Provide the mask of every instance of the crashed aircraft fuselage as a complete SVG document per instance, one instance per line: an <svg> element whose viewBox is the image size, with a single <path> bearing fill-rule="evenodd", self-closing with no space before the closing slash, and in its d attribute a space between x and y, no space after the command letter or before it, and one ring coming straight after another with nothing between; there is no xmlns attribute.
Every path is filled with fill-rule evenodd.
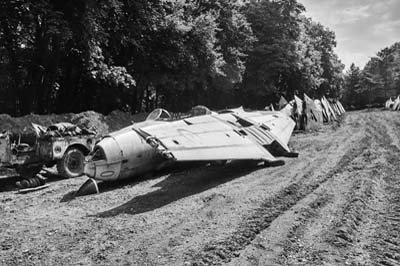
<svg viewBox="0 0 400 266"><path fill-rule="evenodd" d="M130 126L106 136L96 144L85 164L84 173L91 178L91 183L95 183L92 179L104 181L113 181L146 174L160 169L172 162L205 162L235 160L250 160L263 161L271 164L284 162L274 156L292 156L287 144L294 127L294 121L281 112L246 112L241 109L236 109L228 113L198 116L174 121L147 121Z"/></svg>
<svg viewBox="0 0 400 266"><path fill-rule="evenodd" d="M130 127L104 137L99 143L97 143L91 156L89 158L90 161L86 162L84 170L85 174L98 180L109 181L131 177L143 174L159 168L159 167L165 159L159 154L156 148L151 145L131 127Z"/></svg>

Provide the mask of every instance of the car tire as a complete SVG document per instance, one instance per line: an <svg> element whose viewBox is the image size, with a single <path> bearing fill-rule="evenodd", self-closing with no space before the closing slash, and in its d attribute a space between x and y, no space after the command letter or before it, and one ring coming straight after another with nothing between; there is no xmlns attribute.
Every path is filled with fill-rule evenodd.
<svg viewBox="0 0 400 266"><path fill-rule="evenodd" d="M83 174L84 166L84 161L85 157L83 152L78 148L69 148L64 154L61 160L57 162L57 170L60 176L67 178L72 178L80 176Z"/></svg>

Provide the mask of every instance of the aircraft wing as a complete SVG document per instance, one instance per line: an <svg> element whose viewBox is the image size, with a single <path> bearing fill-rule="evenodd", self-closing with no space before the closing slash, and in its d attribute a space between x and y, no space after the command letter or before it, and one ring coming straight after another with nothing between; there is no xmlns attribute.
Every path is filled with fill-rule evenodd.
<svg viewBox="0 0 400 266"><path fill-rule="evenodd" d="M159 149L167 153L170 153L176 161L203 161L226 160L262 160L272 162L279 161L261 145L255 142L238 128L211 115L202 115L204 116L193 117L172 122L142 127L137 129L148 140L153 138L159 145Z"/></svg>
<svg viewBox="0 0 400 266"><path fill-rule="evenodd" d="M242 111L244 112L237 112L221 114L217 117L232 124L236 125L240 128L251 138L256 142L266 148L275 156L297 157L297 153L293 153L288 146L289 140L294 128L295 124L293 120L282 112L270 112L260 111L248 112Z"/></svg>
<svg viewBox="0 0 400 266"><path fill-rule="evenodd" d="M287 145L289 141L295 126L295 122L291 118L285 114L281 112L274 112L256 111L254 112L243 112L238 114L237 116L244 119L249 121L253 124L256 124L263 127L267 129L283 143Z"/></svg>
<svg viewBox="0 0 400 266"><path fill-rule="evenodd" d="M345 112L345 110L343 106L339 100L337 100L337 104L339 108L343 115Z"/></svg>
<svg viewBox="0 0 400 266"><path fill-rule="evenodd" d="M321 99L324 104L325 104L325 108L326 108L328 113L332 116L334 120L337 120L336 116L331 106L330 105L330 104L326 98L324 97Z"/></svg>
<svg viewBox="0 0 400 266"><path fill-rule="evenodd" d="M302 100L298 97L295 95L294 97L296 105L296 111L299 116L301 116L303 112L303 100Z"/></svg>
<svg viewBox="0 0 400 266"><path fill-rule="evenodd" d="M315 121L322 124L323 122L323 118L322 113L318 108L314 101L305 94L304 95L304 99L306 103L306 109L305 109L307 116L308 120L310 120L314 118Z"/></svg>

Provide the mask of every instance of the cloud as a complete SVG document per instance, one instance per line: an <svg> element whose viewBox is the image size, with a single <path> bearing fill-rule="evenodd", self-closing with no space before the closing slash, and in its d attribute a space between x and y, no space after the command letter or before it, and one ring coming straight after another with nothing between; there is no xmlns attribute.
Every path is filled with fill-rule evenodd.
<svg viewBox="0 0 400 266"><path fill-rule="evenodd" d="M379 1L373 0L334 0L330 1L312 0L299 0L307 9L306 15L312 17L313 20L319 22L336 33L337 41L337 52L342 61L348 68L353 61L362 68L367 61L379 51L397 41L400 41L400 21L399 17L400 9L400 0L383 0Z"/></svg>
<svg viewBox="0 0 400 266"><path fill-rule="evenodd" d="M361 20L367 18L371 16L370 9L369 11L370 7L369 5L365 6L349 7L345 9L344 10L340 17L341 19L341 23L350 23Z"/></svg>
<svg viewBox="0 0 400 266"><path fill-rule="evenodd" d="M362 68L365 64L370 58L363 53L357 52L350 52L344 49L342 52L340 48L338 48L337 47L336 52L341 55L340 58L341 62L346 64L346 69L349 69L351 64L353 63L358 66Z"/></svg>
<svg viewBox="0 0 400 266"><path fill-rule="evenodd" d="M399 20L391 21L386 21L380 22L374 25L373 24L372 30L373 28L374 35L393 34L399 34L400 28L400 18ZM400 36L396 36L399 37L400 37Z"/></svg>

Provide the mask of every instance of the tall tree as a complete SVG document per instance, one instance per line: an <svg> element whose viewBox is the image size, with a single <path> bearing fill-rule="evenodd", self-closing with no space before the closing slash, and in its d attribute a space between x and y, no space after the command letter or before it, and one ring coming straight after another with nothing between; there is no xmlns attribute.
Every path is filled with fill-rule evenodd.
<svg viewBox="0 0 400 266"><path fill-rule="evenodd" d="M348 109L352 109L359 108L361 104L360 100L361 100L359 93L360 88L361 84L361 71L359 67L358 67L353 63L352 63L349 70L347 71L345 79L345 88L344 92L343 103L347 108Z"/></svg>
<svg viewBox="0 0 400 266"><path fill-rule="evenodd" d="M254 33L257 39L253 50L249 52L249 56L246 65L246 71L242 86L243 94L247 104L251 104L255 107L263 107L269 102L276 101L279 94L283 92L289 97L293 96L295 88L290 77L298 70L298 56L296 50L296 42L298 41L300 32L300 14L304 11L304 7L295 0L285 1L280 0L276 1L251 1L248 5L246 11L246 17L251 24Z"/></svg>
<svg viewBox="0 0 400 266"><path fill-rule="evenodd" d="M295 0L263 0L259 1L223 0L173 0L169 1L143 0L9 0L0 2L0 91L8 98L0 106L0 111L18 114L56 112L76 112L91 109L106 113L117 108L133 112L147 111L160 105L174 111L185 111L194 105L205 104L214 108L222 108L240 103L257 109L277 100L281 93L291 97L296 93L306 92L314 96L324 92L334 96L339 92L341 64L332 50L335 42L333 33L303 16L304 7ZM394 73L385 72L391 85L389 76Z"/></svg>
<svg viewBox="0 0 400 266"><path fill-rule="evenodd" d="M336 46L336 38L334 32L326 28L319 23L312 23L312 29L309 31L311 39L315 40L315 45L316 49L320 52L321 56L321 65L323 72L321 76L322 80L317 92L318 97L325 95L329 97L336 98L340 97L340 91L343 85L344 77L342 73L344 69L344 65L340 61L334 50Z"/></svg>
<svg viewBox="0 0 400 266"><path fill-rule="evenodd" d="M400 75L400 43L396 43L391 46L383 49L377 53L377 56L371 58L367 63L361 73L361 84L359 92L359 98L363 100L359 107L360 108L364 107L367 105L382 105L390 97L396 97L400 92L400 83L399 79Z"/></svg>
<svg viewBox="0 0 400 266"><path fill-rule="evenodd" d="M296 89L302 96L302 93L306 93L310 96L313 97L317 96L317 90L324 80L322 77L323 71L321 59L322 53L320 50L318 39L313 36L314 32L314 28L315 24L310 18L303 17L300 26L300 33L299 38L296 43L297 45L297 51L299 66L297 73L297 75L292 76L292 79L296 79L292 82L297 85Z"/></svg>

